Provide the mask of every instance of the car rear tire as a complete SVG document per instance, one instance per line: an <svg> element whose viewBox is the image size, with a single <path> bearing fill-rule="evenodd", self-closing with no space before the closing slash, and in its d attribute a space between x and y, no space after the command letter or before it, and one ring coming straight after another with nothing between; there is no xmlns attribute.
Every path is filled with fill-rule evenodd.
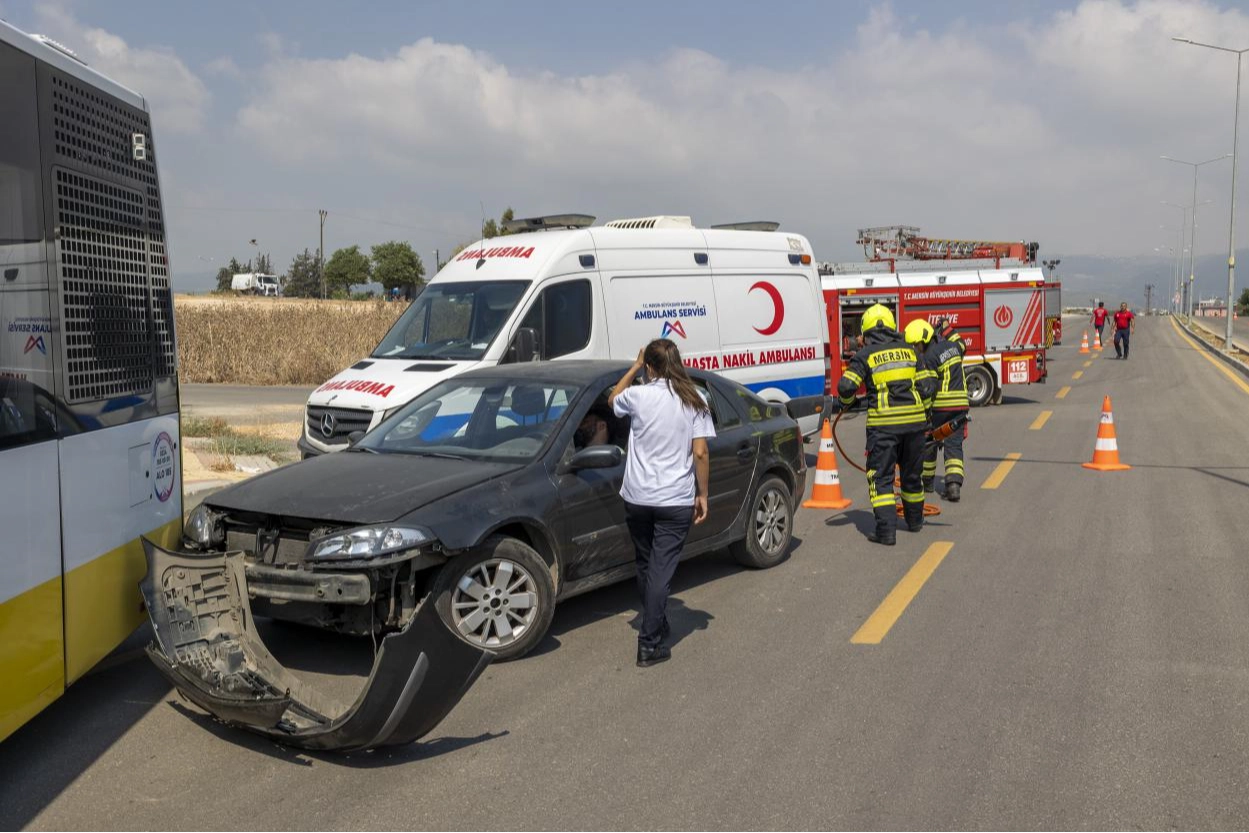
<svg viewBox="0 0 1249 833"><path fill-rule="evenodd" d="M479 547L456 557L443 566L435 580L433 591L435 607L447 627L465 642L494 652L496 662L516 659L531 651L544 637L552 621L555 602L555 589L550 569L536 551L518 539L493 535Z"/></svg>
<svg viewBox="0 0 1249 833"><path fill-rule="evenodd" d="M994 394L995 384L992 372L982 366L974 366L965 369L964 373L965 379L965 386L968 396L969 402L972 407L981 407L989 404Z"/></svg>
<svg viewBox="0 0 1249 833"><path fill-rule="evenodd" d="M746 526L746 537L730 545L730 552L737 561L744 566L755 569L770 568L784 561L788 555L793 529L793 500L789 488L781 478L767 475L758 486L751 498Z"/></svg>

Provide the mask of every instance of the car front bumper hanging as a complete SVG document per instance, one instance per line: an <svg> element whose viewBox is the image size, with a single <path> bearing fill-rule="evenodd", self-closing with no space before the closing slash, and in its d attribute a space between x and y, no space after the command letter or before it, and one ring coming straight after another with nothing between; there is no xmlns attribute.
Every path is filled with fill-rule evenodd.
<svg viewBox="0 0 1249 833"><path fill-rule="evenodd" d="M461 699L492 659L493 654L460 640L446 628L430 600L422 604L404 629L383 638L365 687L353 703L347 704L319 695L280 664L268 651L255 629L249 602L242 553L198 554L169 552L143 539L148 571L140 585L157 639L147 647L148 656L183 696L225 723L244 728L288 745L317 750L360 750L412 742L431 732Z"/></svg>

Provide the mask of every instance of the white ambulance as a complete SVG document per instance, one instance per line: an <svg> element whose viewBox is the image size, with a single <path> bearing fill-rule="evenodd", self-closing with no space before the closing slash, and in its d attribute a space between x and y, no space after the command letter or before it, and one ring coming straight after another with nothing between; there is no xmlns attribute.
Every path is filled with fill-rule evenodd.
<svg viewBox="0 0 1249 833"><path fill-rule="evenodd" d="M347 448L350 434L376 426L387 414L447 377L478 367L535 360L635 358L639 349L656 336L676 341L687 365L723 373L769 401L787 405L807 436L817 431L829 381L828 334L819 278L808 241L799 235L775 231L774 223L749 223L703 229L694 227L688 217L661 216L617 221L591 227L593 216L557 215L515 221L507 227L520 232L478 242L454 257L426 286L370 355L338 374L310 394L300 448L305 457Z"/></svg>

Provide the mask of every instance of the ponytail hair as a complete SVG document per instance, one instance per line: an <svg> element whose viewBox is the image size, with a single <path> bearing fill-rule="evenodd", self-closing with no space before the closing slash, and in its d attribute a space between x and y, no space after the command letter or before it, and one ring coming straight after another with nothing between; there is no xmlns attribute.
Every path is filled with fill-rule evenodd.
<svg viewBox="0 0 1249 833"><path fill-rule="evenodd" d="M671 340L664 338L652 340L645 349L643 359L649 371L653 372L657 377L666 381L671 392L697 413L705 413L709 411L709 406L688 374L681 359L677 345Z"/></svg>

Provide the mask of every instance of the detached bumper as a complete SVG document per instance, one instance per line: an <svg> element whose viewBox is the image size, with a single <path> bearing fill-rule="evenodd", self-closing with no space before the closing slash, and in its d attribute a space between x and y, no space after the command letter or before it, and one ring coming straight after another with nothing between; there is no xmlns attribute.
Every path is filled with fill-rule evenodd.
<svg viewBox="0 0 1249 833"><path fill-rule="evenodd" d="M463 642L445 627L432 604L423 604L404 629L383 639L363 692L350 704L323 697L289 672L270 654L256 632L248 600L242 553L200 555L168 552L143 539L148 571L140 585L156 636L146 653L183 696L219 719L291 746L324 750L357 750L410 743L432 731L460 700L492 659L493 654Z"/></svg>

